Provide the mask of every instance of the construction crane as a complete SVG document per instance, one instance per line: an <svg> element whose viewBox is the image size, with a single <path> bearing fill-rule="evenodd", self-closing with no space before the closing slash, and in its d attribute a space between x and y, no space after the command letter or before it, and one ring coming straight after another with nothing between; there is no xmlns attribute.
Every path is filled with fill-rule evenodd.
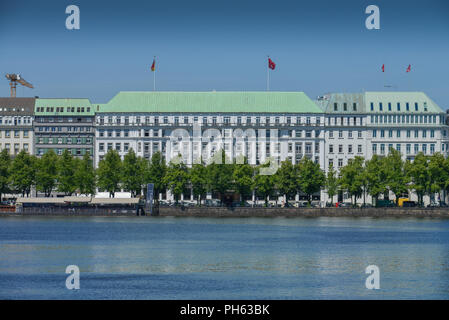
<svg viewBox="0 0 449 320"><path fill-rule="evenodd" d="M28 83L27 81L22 78L21 78L20 74L6 74L6 78L10 81L11 93L11 97L16 97L16 90L17 82L26 87L30 88L34 88L32 84Z"/></svg>

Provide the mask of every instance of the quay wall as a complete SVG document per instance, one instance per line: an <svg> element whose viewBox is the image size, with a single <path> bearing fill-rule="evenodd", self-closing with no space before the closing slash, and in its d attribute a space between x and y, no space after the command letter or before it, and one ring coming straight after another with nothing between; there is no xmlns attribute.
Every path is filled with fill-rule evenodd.
<svg viewBox="0 0 449 320"><path fill-rule="evenodd" d="M169 216L176 217L420 217L449 218L449 208L262 208L243 208L207 207L160 207L158 216L165 217ZM0 216L101 216L137 216L136 210L38 210L37 208L33 210L27 210L23 212L0 212Z"/></svg>

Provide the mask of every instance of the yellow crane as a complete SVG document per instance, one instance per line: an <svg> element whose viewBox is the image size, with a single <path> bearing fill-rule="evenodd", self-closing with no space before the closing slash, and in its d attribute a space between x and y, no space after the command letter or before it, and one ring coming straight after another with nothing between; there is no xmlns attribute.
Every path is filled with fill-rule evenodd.
<svg viewBox="0 0 449 320"><path fill-rule="evenodd" d="M32 84L29 83L20 76L20 74L6 74L6 78L10 81L11 93L11 97L16 97L16 89L17 83L19 83L24 86L30 88L34 88Z"/></svg>

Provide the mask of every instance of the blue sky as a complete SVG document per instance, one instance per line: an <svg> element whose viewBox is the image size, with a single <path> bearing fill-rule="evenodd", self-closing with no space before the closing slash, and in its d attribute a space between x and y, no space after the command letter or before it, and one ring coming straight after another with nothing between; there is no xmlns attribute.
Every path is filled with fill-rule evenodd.
<svg viewBox="0 0 449 320"><path fill-rule="evenodd" d="M159 1L88 1L84 0L72 1L59 0L49 1L0 1L0 96L9 96L9 87L4 73L21 73L24 78L35 85L35 89L18 88L18 96L63 97L87 97L93 102L104 103L120 91L153 90L153 76L150 70L153 56L157 56L156 90L173 91L235 91L246 90L261 91L266 89L266 54L270 55L277 65L271 75L270 89L277 91L304 91L312 98L327 92L352 92L386 90L383 85L394 85L396 90L406 91L415 90L424 91L444 109L449 108L449 0L412 1L389 0L307 1L262 0L192 1L169 0ZM71 4L79 5L81 13L81 30L67 30L65 26L65 7ZM380 30L366 30L365 25L365 9L370 3L380 7ZM405 70L409 63L413 71L407 74ZM386 73L381 72L382 63L386 65Z"/></svg>

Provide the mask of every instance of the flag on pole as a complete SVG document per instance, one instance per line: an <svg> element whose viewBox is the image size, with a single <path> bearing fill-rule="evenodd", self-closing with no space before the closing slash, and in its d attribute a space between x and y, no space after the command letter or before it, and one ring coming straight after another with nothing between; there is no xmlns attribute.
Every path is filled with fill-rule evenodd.
<svg viewBox="0 0 449 320"><path fill-rule="evenodd" d="M154 73L155 69L155 59L154 57L153 62L151 66L151 71L153 71Z"/></svg>
<svg viewBox="0 0 449 320"><path fill-rule="evenodd" d="M411 66L410 63L406 70L407 73L411 71Z"/></svg>
<svg viewBox="0 0 449 320"><path fill-rule="evenodd" d="M386 71L385 70L385 65L383 63L382 68L382 72Z"/></svg>
<svg viewBox="0 0 449 320"><path fill-rule="evenodd" d="M273 70L275 69L276 65L271 59L272 58L268 58L268 67Z"/></svg>

